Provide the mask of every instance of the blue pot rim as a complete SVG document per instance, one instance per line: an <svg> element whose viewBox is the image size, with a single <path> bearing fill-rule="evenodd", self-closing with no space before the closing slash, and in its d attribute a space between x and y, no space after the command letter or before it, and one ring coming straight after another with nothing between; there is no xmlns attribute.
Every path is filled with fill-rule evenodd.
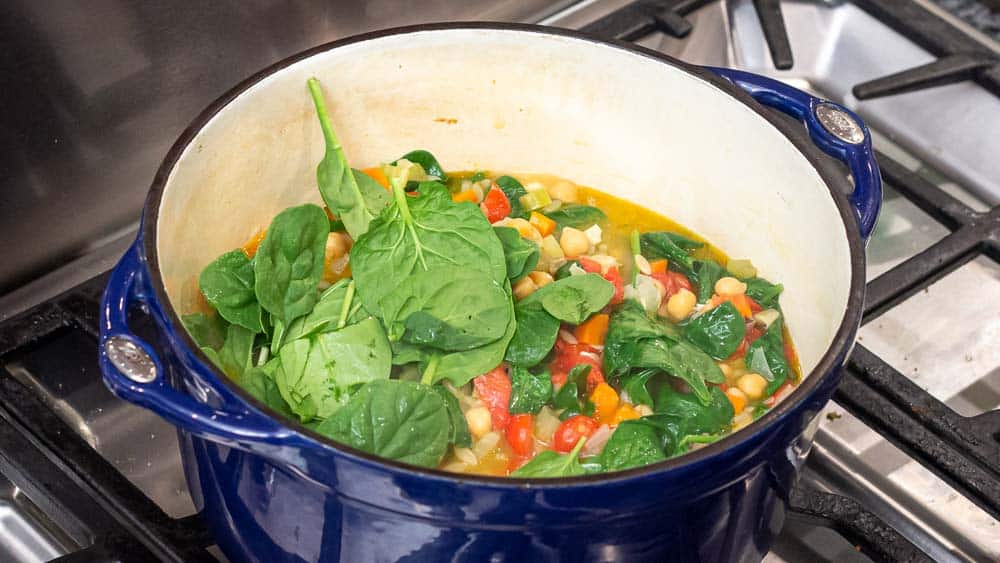
<svg viewBox="0 0 1000 563"><path fill-rule="evenodd" d="M853 209L846 196L851 187L844 176L811 141L805 127L796 127L772 114L740 88L706 68L684 62L659 52L624 41L603 38L579 31L528 24L484 22L422 24L368 32L319 45L278 61L241 82L215 100L192 121L171 147L156 173L145 203L138 240L154 294L169 328L171 343L181 342L195 362L201 377L223 385L250 408L276 420L334 454L342 455L371 468L460 485L479 485L497 488L538 489L563 488L629 480L691 467L758 438L761 434L769 431L799 407L830 377L835 377L840 367L841 351L851 348L862 316L865 290L865 243L856 226ZM159 270L156 235L161 198L171 171L189 144L209 121L239 95L265 78L309 57L338 48L384 37L430 31L477 30L521 32L564 37L614 48L677 68L715 86L762 117L785 136L804 155L826 184L841 216L850 253L851 281L847 307L833 341L816 366L789 395L748 427L693 452L642 467L617 472L571 477L542 479L463 475L406 464L376 456L334 441L272 410L245 391L216 368L188 334L166 293Z"/></svg>

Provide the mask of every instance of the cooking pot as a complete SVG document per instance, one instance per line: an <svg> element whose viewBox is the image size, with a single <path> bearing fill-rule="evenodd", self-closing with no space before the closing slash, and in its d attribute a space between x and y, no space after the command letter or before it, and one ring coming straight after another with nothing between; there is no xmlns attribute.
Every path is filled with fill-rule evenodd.
<svg viewBox="0 0 1000 563"><path fill-rule="evenodd" d="M696 67L629 44L604 41L575 32L523 25L462 24L421 26L367 34L324 45L279 62L235 87L198 116L168 153L152 184L137 240L112 273L102 304L100 351L105 382L116 395L151 410L178 428L187 480L197 506L222 550L233 561L750 561L761 559L783 522L784 504L816 430L817 414L832 394L858 328L864 294L864 241L874 227L882 190L867 130L853 112L766 78L728 69ZM416 148L428 149L451 169L551 173L632 200L675 219L734 256L751 258L763 276L785 284L782 305L807 377L790 396L749 427L690 454L637 469L608 474L546 480L461 476L381 459L331 441L267 409L214 368L183 329L178 317L197 301L197 273L218 255L241 245L285 206L320 201L314 171L325 149L305 82L312 75L322 80L337 131L353 167L370 167ZM136 307L154 320L155 334L141 338L128 329L128 314Z"/></svg>

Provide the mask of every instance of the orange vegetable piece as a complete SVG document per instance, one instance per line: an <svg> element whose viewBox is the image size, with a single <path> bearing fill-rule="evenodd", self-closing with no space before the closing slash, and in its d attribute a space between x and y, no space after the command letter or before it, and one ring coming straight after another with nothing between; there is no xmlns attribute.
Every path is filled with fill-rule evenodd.
<svg viewBox="0 0 1000 563"><path fill-rule="evenodd" d="M557 225L555 221L538 212L531 212L529 220L530 224L538 230L542 237L548 236L554 232Z"/></svg>
<svg viewBox="0 0 1000 563"><path fill-rule="evenodd" d="M247 242L241 247L245 255L249 258L253 258L260 244L266 236L266 229L261 229Z"/></svg>
<svg viewBox="0 0 1000 563"><path fill-rule="evenodd" d="M738 414L742 412L746 406L747 402L746 396L739 390L735 388L728 388L725 393L733 407L735 414Z"/></svg>
<svg viewBox="0 0 1000 563"><path fill-rule="evenodd" d="M604 345L609 323L609 314L594 314L586 321L575 328L574 335L580 343L598 346Z"/></svg>
<svg viewBox="0 0 1000 563"><path fill-rule="evenodd" d="M667 270L668 265L668 261L665 259L659 259L648 262L650 266L652 274L653 273L665 274Z"/></svg>
<svg viewBox="0 0 1000 563"><path fill-rule="evenodd" d="M631 420L640 418L640 416L633 406L627 403L622 403L616 410L612 419L611 425L617 425L626 420Z"/></svg>
<svg viewBox="0 0 1000 563"><path fill-rule="evenodd" d="M470 202L475 203L478 201L478 197L475 191L471 189L467 190L461 191L452 195L452 200L455 202Z"/></svg>
<svg viewBox="0 0 1000 563"><path fill-rule="evenodd" d="M619 405L619 398L618 394L610 385L605 382L601 382L594 388L589 397L595 408L594 416L601 424L610 424L613 420Z"/></svg>
<svg viewBox="0 0 1000 563"><path fill-rule="evenodd" d="M710 310L726 301L732 303L739 313L745 318L749 318L753 316L753 312L750 303L750 298L743 294L737 295L730 295L722 296L718 294L714 294L705 305L704 311Z"/></svg>
<svg viewBox="0 0 1000 563"><path fill-rule="evenodd" d="M390 186L389 182L384 172L381 167L373 167L371 168L367 168L362 170L362 172L370 177L378 183L388 190Z"/></svg>

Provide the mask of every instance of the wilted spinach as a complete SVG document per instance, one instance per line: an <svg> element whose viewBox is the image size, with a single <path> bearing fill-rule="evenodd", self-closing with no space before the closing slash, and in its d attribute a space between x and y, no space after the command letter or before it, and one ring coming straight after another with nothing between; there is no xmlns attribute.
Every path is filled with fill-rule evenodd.
<svg viewBox="0 0 1000 563"><path fill-rule="evenodd" d="M558 418L565 420L573 416L581 414L587 416L592 416L596 407L586 396L587 387L586 382L592 366L585 364L579 364L571 369L564 384L552 397L552 406L561 411Z"/></svg>
<svg viewBox="0 0 1000 563"><path fill-rule="evenodd" d="M653 463L667 459L664 446L663 430L641 418L634 420L627 420L618 425L597 459L603 471L615 471L644 466Z"/></svg>
<svg viewBox="0 0 1000 563"><path fill-rule="evenodd" d="M515 229L510 227L494 227L495 232L502 244L504 250L508 277L512 283L517 282L536 268L540 255L540 251L538 245L521 237L519 232Z"/></svg>
<svg viewBox="0 0 1000 563"><path fill-rule="evenodd" d="M231 323L240 325L255 333L263 331L261 320L261 309L254 291L254 267L250 260L242 250L233 250L222 255L203 269L199 277L199 287L208 302L218 311L219 315Z"/></svg>
<svg viewBox="0 0 1000 563"><path fill-rule="evenodd" d="M742 316L728 300L691 320L685 328L685 337L701 350L720 360L727 358L735 352L744 339L746 327Z"/></svg>
<svg viewBox="0 0 1000 563"><path fill-rule="evenodd" d="M527 219L529 214L520 203L520 197L527 195L527 191L519 181L512 177L507 175L497 178L494 182L504 193L509 201L511 207L510 218L522 218Z"/></svg>
<svg viewBox="0 0 1000 563"><path fill-rule="evenodd" d="M730 427L734 414L733 407L723 391L718 386L711 386L708 393L709 399L706 403L699 400L691 394L676 391L669 385L662 385L657 391L654 403L655 414L651 418L658 420L666 427L668 422L676 436L675 443L684 436L695 434L714 434Z"/></svg>
<svg viewBox="0 0 1000 563"><path fill-rule="evenodd" d="M568 260L559 267L556 271L554 275L554 279L559 280L563 279L572 275L570 271L573 266L575 265L579 266L579 260Z"/></svg>
<svg viewBox="0 0 1000 563"><path fill-rule="evenodd" d="M329 222L326 213L318 206L310 204L285 209L274 218L254 257L255 293L261 306L275 317L286 323L310 312L318 299L317 285L322 277L326 241L329 234Z"/></svg>
<svg viewBox="0 0 1000 563"><path fill-rule="evenodd" d="M779 297L783 290L782 284L773 284L762 278L756 277L745 280L747 287L746 294L752 298L765 308L780 309L778 302Z"/></svg>
<svg viewBox="0 0 1000 563"><path fill-rule="evenodd" d="M511 371L511 381L512 387L508 410L512 414L520 414L524 413L537 414L550 398L552 394L552 385L549 372L545 370L537 374L529 372L526 368L514 367Z"/></svg>
<svg viewBox="0 0 1000 563"><path fill-rule="evenodd" d="M560 454L550 450L542 451L524 465L511 473L511 477L544 477L548 478L578 476L587 473L579 463L578 456L587 438L581 438L573 450L566 454Z"/></svg>
<svg viewBox="0 0 1000 563"><path fill-rule="evenodd" d="M649 259L667 259L672 265L680 267L684 273L691 272L694 266L692 257L675 241L673 233L665 232L649 232L641 234L640 241L641 249L643 256Z"/></svg>
<svg viewBox="0 0 1000 563"><path fill-rule="evenodd" d="M746 351L746 361L748 369L758 373L765 377L769 382L765 390L765 396L770 396L786 381L791 371L784 354L783 327L783 320L779 317L768 328L764 335L752 342Z"/></svg>
<svg viewBox="0 0 1000 563"><path fill-rule="evenodd" d="M630 400L634 404L642 404L652 406L653 400L648 390L647 385L652 377L657 374L657 370L653 369L648 369L632 373L627 373L620 378L621 387L627 394Z"/></svg>
<svg viewBox="0 0 1000 563"><path fill-rule="evenodd" d="M587 205L567 203L556 210L546 213L546 216L557 223L560 228L569 227L580 229L584 229L606 220L606 216L603 211L595 207Z"/></svg>
<svg viewBox="0 0 1000 563"><path fill-rule="evenodd" d="M693 269L689 275L690 280L697 288L697 297L699 303L704 303L710 299L714 293L714 287L717 281L723 277L730 275L722 266L715 262L710 260L695 260Z"/></svg>
<svg viewBox="0 0 1000 563"><path fill-rule="evenodd" d="M316 431L337 441L372 454L420 466L435 467L446 453L452 428L444 400L432 387L409 381L391 380L377 380L364 385L347 401L346 405L318 426Z"/></svg>

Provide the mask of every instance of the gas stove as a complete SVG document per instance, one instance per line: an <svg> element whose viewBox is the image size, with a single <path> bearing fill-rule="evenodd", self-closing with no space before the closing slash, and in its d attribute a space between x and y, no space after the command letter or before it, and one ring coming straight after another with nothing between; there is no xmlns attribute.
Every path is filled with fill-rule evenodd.
<svg viewBox="0 0 1000 563"><path fill-rule="evenodd" d="M50 145L66 144L81 170L71 202L81 206L88 228L75 219L62 232L45 234L53 250L24 261L48 265L42 277L27 267L1 276L0 293L0 561L214 561L222 558L200 521L185 484L174 429L151 413L117 400L102 386L96 353L97 300L110 267L133 238L142 198L158 161L189 118L231 84L268 63L315 44L377 27L446 19L497 19L537 22L635 42L696 64L731 66L774 77L846 105L860 114L873 129L886 189L881 221L868 247L868 297L863 328L834 401L827 408L779 537L765 561L987 561L1000 559L1000 229L1000 16L985 2L939 1L980 22L984 35L935 4L921 0L798 1L720 0L452 3L427 0L420 11L398 12L389 1L372 1L354 11L331 7L274 13L260 6L235 15L219 7L148 14L134 5L110 19L108 34L131 38L104 54L111 63L99 73L94 59L70 53L73 39L47 39L61 29L77 29L77 41L88 33L59 14L43 25L34 5L15 2L4 8L38 32L13 39L19 50L37 40L49 50L24 56L27 60L90 63L98 74L73 83L73 71L61 72L64 101L51 100ZM39 139L0 132L0 141L16 156L2 193L18 209L64 187L73 174L64 163L42 174L32 148ZM227 26L212 43L167 51L155 42L175 39L184 24L201 40ZM32 232L27 211L11 218L14 242ZM144 109L131 102L151 80L159 86ZM6 196L14 181L31 188L26 194ZM165 123L146 143L131 143L137 136ZM12 120L14 132L38 117ZM70 234L88 242L69 245ZM177 65L192 54L203 58Z"/></svg>

